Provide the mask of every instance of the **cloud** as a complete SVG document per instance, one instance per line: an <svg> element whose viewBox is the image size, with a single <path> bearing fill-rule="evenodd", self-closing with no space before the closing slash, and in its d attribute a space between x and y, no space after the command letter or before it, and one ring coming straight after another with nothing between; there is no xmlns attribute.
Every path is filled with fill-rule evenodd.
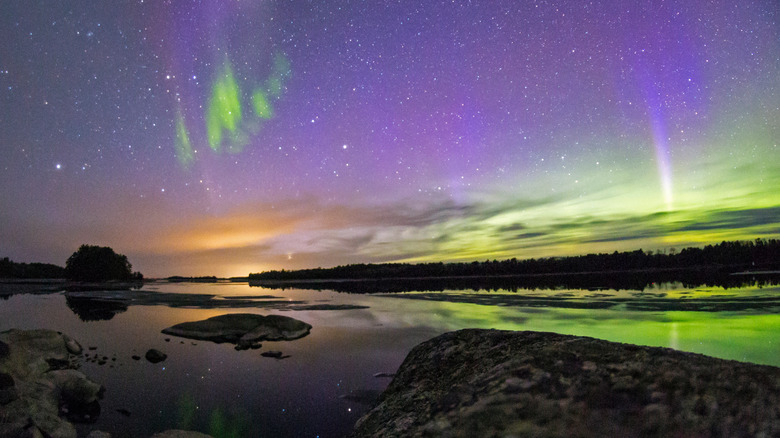
<svg viewBox="0 0 780 438"><path fill-rule="evenodd" d="M748 228L765 225L780 225L780 207L737 210L717 210L710 213L705 220L695 221L686 221L684 225L674 228L677 232L710 230L719 229L733 229Z"/></svg>
<svg viewBox="0 0 780 438"><path fill-rule="evenodd" d="M189 210L177 214L176 206L153 200L130 202L98 217L76 220L79 216L57 218L61 226L50 232L47 218L34 217L26 222L23 230L4 227L0 235L7 243L39 242L40 252L55 250L60 264L82 243L109 245L128 256L134 267L149 276L186 275L217 275L238 276L270 269L292 269L353 263L386 262L464 261L489 259L541 257L644 248L648 250L727 238L750 239L780 234L780 205L761 208L711 208L703 206L668 212L609 209L596 201L559 196L540 199L481 199L457 202L447 197L433 198L426 202L403 200L378 204L327 203L313 197L272 203L252 202L219 213ZM0 224L17 222L4 213L0 217Z"/></svg>

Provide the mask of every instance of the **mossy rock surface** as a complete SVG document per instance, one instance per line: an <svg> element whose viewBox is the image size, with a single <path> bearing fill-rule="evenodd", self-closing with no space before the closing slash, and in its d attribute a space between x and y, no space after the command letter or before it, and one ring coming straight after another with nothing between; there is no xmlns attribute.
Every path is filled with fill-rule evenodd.
<svg viewBox="0 0 780 438"><path fill-rule="evenodd" d="M0 342L4 347L4 354L0 356L0 418L0 436L47 436L59 438L76 438L76 429L66 418L61 417L61 408L67 406L72 412L88 406L97 406L102 390L101 385L90 380L82 373L74 369L76 362L74 351L80 350L80 345L70 337L52 330L11 330L0 333Z"/></svg>
<svg viewBox="0 0 780 438"><path fill-rule="evenodd" d="M444 334L417 346L410 352L376 406L357 422L352 437L446 436L451 437L520 436L576 437L613 436L697 436L701 437L752 436L780 436L780 368L725 360L668 349L610 342L591 338L529 331L521 332L468 329Z"/></svg>

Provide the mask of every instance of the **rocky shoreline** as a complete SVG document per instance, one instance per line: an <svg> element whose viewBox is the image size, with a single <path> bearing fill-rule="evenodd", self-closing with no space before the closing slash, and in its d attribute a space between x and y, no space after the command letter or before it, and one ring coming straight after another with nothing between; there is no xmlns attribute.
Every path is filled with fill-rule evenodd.
<svg viewBox="0 0 780 438"><path fill-rule="evenodd" d="M631 436L764 437L780 436L780 368L725 360L668 349L610 342L591 338L550 333L467 329L444 334L416 346L409 354L374 408L357 422L351 437L407 437L412 436L461 437L534 436L557 437Z"/></svg>
<svg viewBox="0 0 780 438"><path fill-rule="evenodd" d="M103 387L77 370L79 360L83 357L83 348L77 341L64 334L49 330L11 330L0 333L0 437L39 438L76 438L78 434L72 422L90 422L100 411L99 401L102 397ZM208 438L208 435L189 431L171 430L155 434L154 438ZM110 438L110 434L100 431L91 431L87 438Z"/></svg>
<svg viewBox="0 0 780 438"><path fill-rule="evenodd" d="M663 348L615 343L591 338L550 333L468 329L444 334L418 345L409 354L371 411L357 421L351 437L407 437L543 436L552 437L631 436L764 437L780 436L780 368L719 359ZM79 361L86 357L78 341L52 330L10 330L0 333L0 437L32 437L77 438L74 422L88 422L91 416L99 415L103 387L77 370ZM247 323L243 330L277 337L240 314L237 321L209 320L183 325L188 329L213 329L225 336L223 323ZM287 319L272 323L291 339L306 335L310 325ZM170 430L153 435L157 438L208 438L205 434L190 431ZM107 438L107 433L93 429L87 438ZM223 341L236 342L244 335L230 332ZM285 358L280 352L269 351L269 357Z"/></svg>

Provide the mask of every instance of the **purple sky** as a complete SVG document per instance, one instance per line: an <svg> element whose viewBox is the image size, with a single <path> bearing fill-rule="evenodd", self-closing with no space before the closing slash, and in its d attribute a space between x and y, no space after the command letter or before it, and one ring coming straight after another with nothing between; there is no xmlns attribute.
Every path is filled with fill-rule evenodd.
<svg viewBox="0 0 780 438"><path fill-rule="evenodd" d="M113 246L146 275L238 275L270 269L327 266L355 262L469 260L540 257L601 251L672 248L729 240L780 236L780 11L775 1L720 2L699 0L654 2L412 1L234 1L38 2L13 0L0 2L0 188L0 254L16 261L63 263L83 243Z"/></svg>

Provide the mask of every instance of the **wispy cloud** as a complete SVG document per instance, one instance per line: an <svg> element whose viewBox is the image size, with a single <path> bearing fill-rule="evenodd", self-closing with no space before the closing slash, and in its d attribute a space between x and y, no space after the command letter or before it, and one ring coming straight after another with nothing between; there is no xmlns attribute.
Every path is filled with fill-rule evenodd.
<svg viewBox="0 0 780 438"><path fill-rule="evenodd" d="M216 258L226 265L252 267L252 271L276 268L293 268L367 262L398 261L445 261L516 257L533 257L643 248L652 249L677 245L681 242L698 243L699 239L688 234L706 230L712 238L722 235L753 239L758 226L765 232L762 236L780 233L780 207L760 209L729 210L705 208L640 214L594 213L587 216L550 216L543 222L535 221L541 208L546 214L565 201L494 204L458 204L445 200L411 207L403 203L380 206L329 206L292 204L268 210L261 218L246 214L246 208L234 214L204 219L172 236L199 242L183 249L192 260L212 261ZM503 222L508 218L532 217L530 222ZM249 211L263 211L264 206L254 205Z"/></svg>

